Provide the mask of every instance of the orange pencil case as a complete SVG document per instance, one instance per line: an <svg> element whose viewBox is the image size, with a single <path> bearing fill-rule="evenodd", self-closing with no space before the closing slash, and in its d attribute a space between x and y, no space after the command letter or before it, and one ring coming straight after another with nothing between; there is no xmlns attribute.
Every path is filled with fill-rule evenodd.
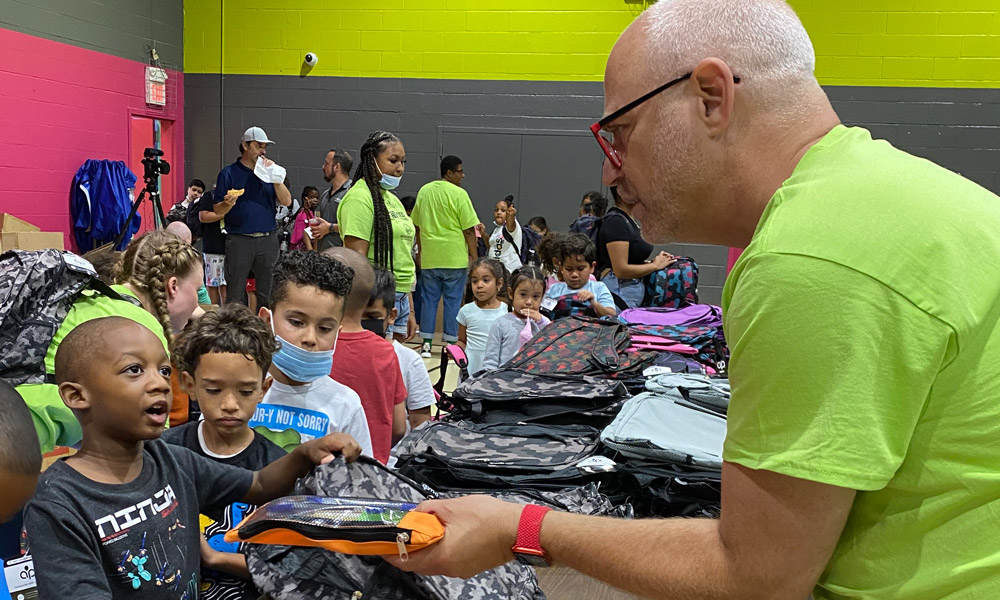
<svg viewBox="0 0 1000 600"><path fill-rule="evenodd" d="M260 507L225 534L225 541L298 546L314 546L345 554L378 555L397 553L405 561L410 551L419 550L439 541L444 536L444 526L435 515L415 511L416 504L364 498L337 498L314 496L291 496L272 501Z"/></svg>

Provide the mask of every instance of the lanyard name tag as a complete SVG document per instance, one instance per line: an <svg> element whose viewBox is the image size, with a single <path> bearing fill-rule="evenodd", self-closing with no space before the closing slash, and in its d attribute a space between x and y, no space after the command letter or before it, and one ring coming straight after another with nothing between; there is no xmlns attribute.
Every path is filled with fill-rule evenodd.
<svg viewBox="0 0 1000 600"><path fill-rule="evenodd" d="M19 600L37 600L38 596L35 578L35 572L32 557L28 555L20 558L9 560L4 563L4 578L10 597Z"/></svg>

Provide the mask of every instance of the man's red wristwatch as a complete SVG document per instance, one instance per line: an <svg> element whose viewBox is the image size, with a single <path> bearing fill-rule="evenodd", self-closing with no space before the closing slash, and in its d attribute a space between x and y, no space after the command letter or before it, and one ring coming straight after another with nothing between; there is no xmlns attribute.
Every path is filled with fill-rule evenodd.
<svg viewBox="0 0 1000 600"><path fill-rule="evenodd" d="M536 567L547 567L551 565L551 560L541 546L540 537L542 522L545 515L552 508L529 504L524 507L521 513L516 541L512 550L518 561L523 564Z"/></svg>

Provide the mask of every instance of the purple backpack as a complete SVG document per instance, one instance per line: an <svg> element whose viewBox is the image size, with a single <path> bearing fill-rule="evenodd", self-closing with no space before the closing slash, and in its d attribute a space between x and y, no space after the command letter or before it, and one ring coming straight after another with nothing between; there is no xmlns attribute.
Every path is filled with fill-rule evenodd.
<svg viewBox="0 0 1000 600"><path fill-rule="evenodd" d="M722 328L722 310L718 306L703 304L694 304L678 308L633 308L622 311L619 316L619 320L625 324L636 325L671 326L700 326Z"/></svg>

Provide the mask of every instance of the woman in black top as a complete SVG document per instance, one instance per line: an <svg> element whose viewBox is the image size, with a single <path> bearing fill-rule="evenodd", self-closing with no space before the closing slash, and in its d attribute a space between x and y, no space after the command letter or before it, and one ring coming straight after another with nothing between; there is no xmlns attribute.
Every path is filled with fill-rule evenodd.
<svg viewBox="0 0 1000 600"><path fill-rule="evenodd" d="M621 298L632 308L641 306L644 294L644 286L642 278L651 273L666 268L675 261L674 257L665 252L661 252L648 261L654 246L642 238L639 226L632 217L629 205L620 201L615 188L610 189L615 204L603 217L597 236L597 268L602 280L612 292Z"/></svg>

